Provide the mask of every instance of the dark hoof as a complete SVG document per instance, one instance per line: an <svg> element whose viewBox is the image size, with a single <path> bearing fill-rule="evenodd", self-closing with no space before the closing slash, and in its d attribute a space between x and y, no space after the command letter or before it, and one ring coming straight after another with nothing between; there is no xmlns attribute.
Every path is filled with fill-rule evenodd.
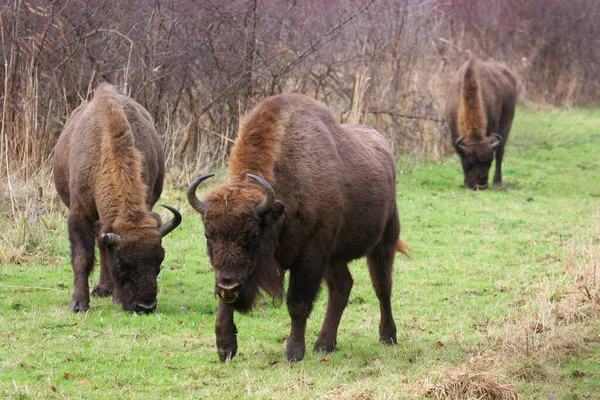
<svg viewBox="0 0 600 400"><path fill-rule="evenodd" d="M305 353L305 345L297 346L290 346L288 342L288 345L286 349L286 354L288 361L293 362L298 362L303 360Z"/></svg>
<svg viewBox="0 0 600 400"><path fill-rule="evenodd" d="M395 333L394 335L390 335L380 336L380 341L382 344L389 345L395 345L398 343L397 340Z"/></svg>
<svg viewBox="0 0 600 400"><path fill-rule="evenodd" d="M85 312L89 310L89 304L75 300L71 303L70 307L70 311L74 313L81 312Z"/></svg>
<svg viewBox="0 0 600 400"><path fill-rule="evenodd" d="M314 347L314 351L317 352L321 351L322 352L330 353L336 350L336 345L335 341L317 340L315 343Z"/></svg>
<svg viewBox="0 0 600 400"><path fill-rule="evenodd" d="M99 285L97 285L93 288L92 292L92 296L97 297L107 297L112 294L112 290L110 290Z"/></svg>
<svg viewBox="0 0 600 400"><path fill-rule="evenodd" d="M225 347L219 347L218 349L218 353L220 361L225 363L231 361L236 354L237 352L237 343L235 343L231 346Z"/></svg>

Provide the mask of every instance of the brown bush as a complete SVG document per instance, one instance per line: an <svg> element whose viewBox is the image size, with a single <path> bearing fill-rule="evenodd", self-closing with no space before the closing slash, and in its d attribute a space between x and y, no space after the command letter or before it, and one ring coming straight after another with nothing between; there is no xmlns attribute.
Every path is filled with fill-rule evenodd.
<svg viewBox="0 0 600 400"><path fill-rule="evenodd" d="M167 1L133 0L125 2L69 0L41 1L6 0L0 11L1 44L2 120L0 145L4 175L31 176L47 163L56 140L69 113L89 96L99 81L109 81L142 104L151 112L164 139L169 165L179 165L187 171L224 165L241 117L264 96L291 91L306 93L328 104L342 121L373 125L388 138L396 152L407 152L435 158L449 150L442 119L446 83L460 64L472 55L505 61L520 77L521 101L568 105L593 105L600 97L600 53L596 52L600 11L593 0L476 1L466 0L304 0Z"/></svg>

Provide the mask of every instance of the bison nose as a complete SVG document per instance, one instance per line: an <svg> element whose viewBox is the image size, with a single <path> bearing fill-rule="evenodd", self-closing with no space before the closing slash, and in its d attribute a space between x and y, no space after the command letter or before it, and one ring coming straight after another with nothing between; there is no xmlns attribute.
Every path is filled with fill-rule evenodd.
<svg viewBox="0 0 600 400"><path fill-rule="evenodd" d="M137 302L135 306L135 312L140 313L151 313L155 311L156 310L157 302L156 300L153 300L149 302Z"/></svg>
<svg viewBox="0 0 600 400"><path fill-rule="evenodd" d="M243 283L239 281L231 279L222 279L216 282L215 289L215 295L217 299L221 302L226 303L231 303L235 301L240 294L243 288Z"/></svg>

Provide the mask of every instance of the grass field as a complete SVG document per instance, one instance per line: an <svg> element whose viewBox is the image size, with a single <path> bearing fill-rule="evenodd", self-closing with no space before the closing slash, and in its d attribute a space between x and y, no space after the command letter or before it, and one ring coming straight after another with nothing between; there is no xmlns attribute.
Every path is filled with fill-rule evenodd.
<svg viewBox="0 0 600 400"><path fill-rule="evenodd" d="M530 111L519 109L505 156L504 187L478 192L461 189L462 173L456 155L435 164L398 156L398 202L401 212L403 238L416 250L412 260L396 257L393 304L400 343L392 348L378 344L378 306L363 259L350 265L355 284L340 327L337 352L330 354L308 352L303 362L292 364L285 361L285 341L291 324L285 306L276 307L266 300L250 315L237 315L239 354L228 364L219 363L215 345L214 322L217 303L213 296L214 277L207 257L200 218L187 206L182 188L170 186L160 201L178 207L184 216L184 224L165 239L166 258L159 279L159 302L156 314L144 316L126 313L108 299L93 299L88 314L69 314L72 284L64 206L58 204L48 178L40 179L47 195L36 205L33 186L22 185L17 223L10 213L10 202L0 198L0 322L0 397L17 399L38 398L140 398L381 399L428 398L539 399L600 399L600 111ZM307 348L312 348L325 313L326 290L318 297L307 331Z"/></svg>

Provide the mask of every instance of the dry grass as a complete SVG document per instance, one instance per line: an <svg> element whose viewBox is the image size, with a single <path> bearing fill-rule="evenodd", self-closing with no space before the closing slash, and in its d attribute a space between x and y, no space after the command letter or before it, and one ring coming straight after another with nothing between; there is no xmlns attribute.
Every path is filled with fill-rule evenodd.
<svg viewBox="0 0 600 400"><path fill-rule="evenodd" d="M488 327L488 345L484 345L484 350L462 365L448 367L434 373L437 377L427 379L417 384L414 389L417 394L432 398L475 399L520 399L515 387L519 380L530 382L544 382L555 375L554 371L567 357L581 354L588 350L590 346L599 344L598 319L600 312L600 218L599 214L596 232L585 238L576 238L565 244L565 256L563 260L566 277L563 281L553 281L541 282L539 289L522 308L522 314L511 320L502 322L494 328Z"/></svg>
<svg viewBox="0 0 600 400"><path fill-rule="evenodd" d="M429 398L444 399L448 398L457 399L498 399L517 400L521 398L512 383L505 383L510 380L502 369L497 363L497 359L493 353L485 353L474 357L466 363L458 366L448 367L433 373L434 377L418 383L415 388L415 393Z"/></svg>
<svg viewBox="0 0 600 400"><path fill-rule="evenodd" d="M44 173L40 172L39 177L28 182L20 181L10 186L6 185L0 185L0 264L25 264L41 255L43 259L52 260L54 252L48 249L56 245L54 238L62 232L65 219L62 214L64 207L60 204L55 191L49 178L49 172Z"/></svg>

